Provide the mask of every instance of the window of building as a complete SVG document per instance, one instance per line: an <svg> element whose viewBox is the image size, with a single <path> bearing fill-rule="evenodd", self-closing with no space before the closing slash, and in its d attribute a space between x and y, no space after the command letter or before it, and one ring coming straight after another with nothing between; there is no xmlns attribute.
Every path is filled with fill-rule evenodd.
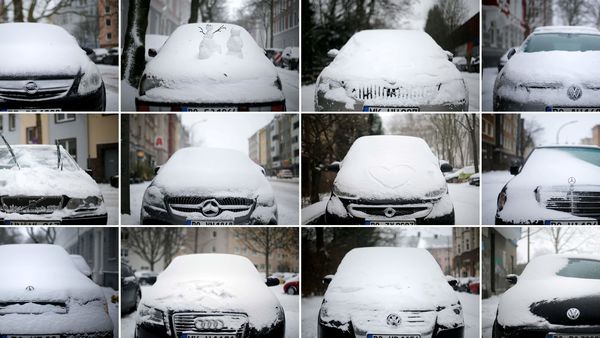
<svg viewBox="0 0 600 338"><path fill-rule="evenodd" d="M74 121L76 120L76 114L55 114L55 123L62 123Z"/></svg>
<svg viewBox="0 0 600 338"><path fill-rule="evenodd" d="M216 238L217 236L217 232L215 231L213 231L213 238Z"/></svg>
<svg viewBox="0 0 600 338"><path fill-rule="evenodd" d="M68 139L63 139L57 140L60 145L64 147L71 156L77 161L77 146L76 139L74 138L66 138Z"/></svg>
<svg viewBox="0 0 600 338"><path fill-rule="evenodd" d="M14 114L9 114L9 131L14 131L16 128L16 115Z"/></svg>
<svg viewBox="0 0 600 338"><path fill-rule="evenodd" d="M35 127L27 127L26 130L26 143L29 144L35 144L39 143L37 139L37 128Z"/></svg>
<svg viewBox="0 0 600 338"><path fill-rule="evenodd" d="M112 33L110 32L109 31L106 35L107 40L110 40L108 41L112 40Z"/></svg>
<svg viewBox="0 0 600 338"><path fill-rule="evenodd" d="M105 8L105 13L108 14L110 13L110 6L106 5Z"/></svg>
<svg viewBox="0 0 600 338"><path fill-rule="evenodd" d="M107 17L106 22L106 26L111 26L111 19L108 19Z"/></svg>

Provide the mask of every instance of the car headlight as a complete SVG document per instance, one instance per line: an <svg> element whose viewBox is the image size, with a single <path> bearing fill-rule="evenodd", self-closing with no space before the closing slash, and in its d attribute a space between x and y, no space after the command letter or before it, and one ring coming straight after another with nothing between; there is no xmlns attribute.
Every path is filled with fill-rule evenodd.
<svg viewBox="0 0 600 338"><path fill-rule="evenodd" d="M140 322L147 323L155 325L164 326L164 319L163 312L157 309L144 305L140 305L138 311L138 317Z"/></svg>
<svg viewBox="0 0 600 338"><path fill-rule="evenodd" d="M337 186L337 185L334 184L333 189L333 193L335 196L347 199L356 199L357 197L356 195L349 193L341 191Z"/></svg>
<svg viewBox="0 0 600 338"><path fill-rule="evenodd" d="M164 198L164 196L159 188L151 185L146 190L144 194L143 201L143 205L148 205L165 209Z"/></svg>
<svg viewBox="0 0 600 338"><path fill-rule="evenodd" d="M443 195L447 193L447 187L445 184L444 186L436 190L426 193L426 198L431 199L438 199L442 197L443 197Z"/></svg>
<svg viewBox="0 0 600 338"><path fill-rule="evenodd" d="M141 81L140 80L139 95L141 96L145 95L147 91L152 90L150 89L156 88L161 86L161 82L160 80L156 78L143 75Z"/></svg>
<svg viewBox="0 0 600 338"><path fill-rule="evenodd" d="M497 203L497 210L500 211L503 209L507 200L506 187L504 187L498 196Z"/></svg>
<svg viewBox="0 0 600 338"><path fill-rule="evenodd" d="M71 198L67 203L66 208L72 210L94 210L98 209L103 202L103 196L89 196L85 199L79 198Z"/></svg>
<svg viewBox="0 0 600 338"><path fill-rule="evenodd" d="M93 92L97 90L101 87L102 82L102 78L100 73L96 67L94 65L87 67L81 77L78 88L78 93L81 95L87 94Z"/></svg>

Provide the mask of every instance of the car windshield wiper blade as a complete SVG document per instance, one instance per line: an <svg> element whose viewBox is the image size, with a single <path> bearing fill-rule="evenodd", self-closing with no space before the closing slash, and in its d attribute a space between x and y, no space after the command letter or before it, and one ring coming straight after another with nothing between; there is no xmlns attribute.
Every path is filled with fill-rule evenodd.
<svg viewBox="0 0 600 338"><path fill-rule="evenodd" d="M60 146L58 140L56 140L56 146L58 165L58 169L62 170L62 159L60 150Z"/></svg>
<svg viewBox="0 0 600 338"><path fill-rule="evenodd" d="M7 147L13 159L13 160L19 169L21 169L20 165L18 164L17 159L10 145L5 138L3 134L0 133L0 137L1 136L3 141Z"/></svg>

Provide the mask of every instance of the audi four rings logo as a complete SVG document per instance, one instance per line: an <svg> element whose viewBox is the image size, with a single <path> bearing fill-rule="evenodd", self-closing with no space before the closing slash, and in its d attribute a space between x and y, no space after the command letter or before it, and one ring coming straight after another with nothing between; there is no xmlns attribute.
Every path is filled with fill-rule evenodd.
<svg viewBox="0 0 600 338"><path fill-rule="evenodd" d="M389 207L384 210L384 212L385 216L389 218L393 217L394 216L396 212L394 208Z"/></svg>
<svg viewBox="0 0 600 338"><path fill-rule="evenodd" d="M203 215L209 217L213 217L218 215L220 211L220 207L218 202L214 199L210 199L203 202L201 206L201 210Z"/></svg>
<svg viewBox="0 0 600 338"><path fill-rule="evenodd" d="M567 93L568 97L572 100L575 101L581 98L582 94L582 90L581 87L574 85L573 85L569 87Z"/></svg>
<svg viewBox="0 0 600 338"><path fill-rule="evenodd" d="M395 314L389 314L387 318L387 324L390 326L396 326L400 325L401 321L401 319L399 315Z"/></svg>
<svg viewBox="0 0 600 338"><path fill-rule="evenodd" d="M35 82L31 81L32 82L28 82L25 86L25 89L27 93L32 95L37 93L39 88L38 89L38 85Z"/></svg>
<svg viewBox="0 0 600 338"><path fill-rule="evenodd" d="M199 330L219 330L223 329L225 325L223 320L219 319L197 318L194 321L194 326Z"/></svg>
<svg viewBox="0 0 600 338"><path fill-rule="evenodd" d="M567 317L572 320L575 320L579 318L580 316L580 310L576 308L570 308L567 312Z"/></svg>

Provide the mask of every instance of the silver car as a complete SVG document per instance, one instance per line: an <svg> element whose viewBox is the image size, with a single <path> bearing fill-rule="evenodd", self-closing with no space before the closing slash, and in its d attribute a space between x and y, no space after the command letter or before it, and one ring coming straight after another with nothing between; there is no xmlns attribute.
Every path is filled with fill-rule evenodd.
<svg viewBox="0 0 600 338"><path fill-rule="evenodd" d="M577 27L549 26L537 28L524 42L519 48L510 50L507 56L510 61L505 65L496 78L493 93L493 103L494 111L534 111L577 112L600 112L600 39L600 30L589 27Z"/></svg>

